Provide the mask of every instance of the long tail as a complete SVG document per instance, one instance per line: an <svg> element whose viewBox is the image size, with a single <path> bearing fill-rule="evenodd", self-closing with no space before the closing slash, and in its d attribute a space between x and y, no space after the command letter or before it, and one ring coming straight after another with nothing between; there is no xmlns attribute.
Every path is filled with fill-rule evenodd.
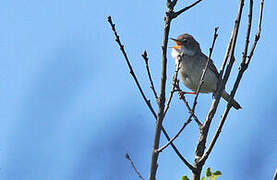
<svg viewBox="0 0 277 180"><path fill-rule="evenodd" d="M239 109L241 109L241 107L239 103L233 99L231 103L234 108L238 110ZM222 96L227 102L228 102L230 98L230 95L224 90L223 89Z"/></svg>

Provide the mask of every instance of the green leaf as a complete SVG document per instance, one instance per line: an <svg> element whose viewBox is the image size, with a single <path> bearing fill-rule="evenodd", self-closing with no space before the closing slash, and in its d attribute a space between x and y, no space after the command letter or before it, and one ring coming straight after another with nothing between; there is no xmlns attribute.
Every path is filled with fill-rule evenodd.
<svg viewBox="0 0 277 180"><path fill-rule="evenodd" d="M190 179L186 176L182 176L182 180L188 180Z"/></svg>
<svg viewBox="0 0 277 180"><path fill-rule="evenodd" d="M201 179L201 180L205 180L205 179L204 175Z"/></svg>
<svg viewBox="0 0 277 180"><path fill-rule="evenodd" d="M219 171L215 171L213 174L211 168L207 168L206 173L206 177L208 177L208 180L215 180L221 175L223 174Z"/></svg>
<svg viewBox="0 0 277 180"><path fill-rule="evenodd" d="M206 172L206 176L209 177L212 175L211 170L211 168L207 168Z"/></svg>
<svg viewBox="0 0 277 180"><path fill-rule="evenodd" d="M219 176L223 174L219 171L215 171L213 174L214 175L216 175Z"/></svg>
<svg viewBox="0 0 277 180"><path fill-rule="evenodd" d="M217 179L219 175L213 175L209 177L208 180L216 180Z"/></svg>

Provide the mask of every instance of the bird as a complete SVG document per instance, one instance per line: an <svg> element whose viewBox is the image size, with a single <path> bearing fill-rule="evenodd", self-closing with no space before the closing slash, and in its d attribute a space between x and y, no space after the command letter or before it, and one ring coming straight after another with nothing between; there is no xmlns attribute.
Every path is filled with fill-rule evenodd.
<svg viewBox="0 0 277 180"><path fill-rule="evenodd" d="M200 81L201 76L208 60L208 57L202 53L199 43L189 34L185 33L178 36L177 39L169 38L174 41L176 45L172 47L171 55L175 60L176 66L179 62L179 73L181 80L186 87L194 92L183 92L186 94L196 94L197 89ZM217 83L219 78L219 74L217 69L212 60L210 59L206 73L204 79L204 81L199 92L202 93L212 93L214 94L217 89ZM228 102L231 97L224 89L221 94L221 97ZM241 109L240 105L237 101L233 99L230 104L236 109Z"/></svg>

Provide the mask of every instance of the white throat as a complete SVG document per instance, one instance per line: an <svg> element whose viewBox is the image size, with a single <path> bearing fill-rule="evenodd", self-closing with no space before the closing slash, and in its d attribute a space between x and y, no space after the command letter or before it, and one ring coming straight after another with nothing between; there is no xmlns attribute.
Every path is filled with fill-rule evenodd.
<svg viewBox="0 0 277 180"><path fill-rule="evenodd" d="M171 52L172 57L176 59L178 56L179 55L182 53L187 56L192 56L196 53L193 51L189 50L183 46L180 46L182 47L178 49L172 48L172 54Z"/></svg>

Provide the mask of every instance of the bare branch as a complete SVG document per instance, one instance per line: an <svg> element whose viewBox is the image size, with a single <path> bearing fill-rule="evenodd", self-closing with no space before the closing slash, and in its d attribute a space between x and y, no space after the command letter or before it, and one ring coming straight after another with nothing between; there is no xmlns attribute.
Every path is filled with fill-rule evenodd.
<svg viewBox="0 0 277 180"><path fill-rule="evenodd" d="M116 38L116 42L118 43L123 54L130 70L131 74L133 77L139 89L142 96L146 103L153 115L156 120L157 118L157 116L151 105L149 100L146 99L146 96L145 96L137 79L130 63L127 57L127 55L122 44L121 43L118 35L116 31L115 26L112 21L111 17L109 15L108 19L108 23L109 22L111 26ZM181 160L186 164L189 164L181 154L178 150L176 146L172 143L169 145L171 145L173 149ZM162 127L161 129L164 134L169 142L170 138L167 133L165 129ZM192 167L188 167L192 170L194 168Z"/></svg>
<svg viewBox="0 0 277 180"><path fill-rule="evenodd" d="M218 27L215 28L215 29L213 41L212 46L210 49L210 51L208 59L205 67L201 76L198 88L196 92L196 98L195 96L193 107L191 112L190 115L187 120L180 129L174 137L166 144L156 151L160 152L164 149L172 142L176 139L187 125L188 124L191 122L191 119L194 114L194 112L197 102L197 98L199 94L200 90L201 87L204 81L204 79L206 72L208 68L208 64L209 64L212 53L214 47L215 41L218 35L217 33ZM177 70L176 70L178 74L178 72L180 60L178 62ZM181 60L181 57L180 58Z"/></svg>
<svg viewBox="0 0 277 180"><path fill-rule="evenodd" d="M178 0L173 0L171 3L171 7L174 7L176 4Z"/></svg>
<svg viewBox="0 0 277 180"><path fill-rule="evenodd" d="M150 175L149 179L151 180L155 180L156 179L157 163L158 158L159 154L156 150L159 148L161 130L162 128L162 122L164 118L165 97L166 80L167 76L167 55L167 51L168 37L170 28L171 20L172 20L171 15L173 10L172 8L168 8L164 19L165 21L163 38L162 49L162 58L161 79L160 91L159 100L159 104L158 115L156 123L154 139L151 162L150 171Z"/></svg>
<svg viewBox="0 0 277 180"><path fill-rule="evenodd" d="M149 109L156 118L157 118L157 116L150 102L146 97L134 72L131 64L129 60L126 52L125 51L124 47L121 42L118 34L115 28L115 24L113 24L111 16L108 16L108 22L110 23L112 30L114 33L116 39L114 40L117 42L124 57L130 71L130 73L135 81L136 84L143 98Z"/></svg>
<svg viewBox="0 0 277 180"><path fill-rule="evenodd" d="M251 31L252 17L253 2L254 1L250 0L249 12L248 19L249 20L248 25L247 35L246 36L245 47L242 58L242 63L244 62L246 57L248 48L249 41L250 29ZM218 138L222 128L224 124L224 121L221 121L217 130L211 142L206 151L200 160L201 161L205 161L208 157L216 142L217 138Z"/></svg>
<svg viewBox="0 0 277 180"><path fill-rule="evenodd" d="M165 106L164 115L164 117L168 109L174 93L175 91L175 89L177 82L178 73L180 69L180 65L181 59L183 55L182 53L182 55L178 55L178 62L176 66L175 74L173 76L172 81L172 85L168 100Z"/></svg>
<svg viewBox="0 0 277 180"><path fill-rule="evenodd" d="M176 153L184 163L193 173L193 179L199 180L203 165L211 152L218 138L225 121L232 106L232 101L239 85L240 81L250 62L255 50L258 41L260 37L262 20L263 6L264 0L261 0L260 16L259 18L258 29L249 54L248 56L248 49L252 18L253 0L250 0L250 3L248 19L248 29L246 35L245 46L239 71L230 96L231 97L222 116L217 130L215 133L213 138L206 151L206 141L208 134L210 125L218 106L221 96L222 91L225 89L225 85L228 80L235 60L234 55L241 16L244 4L244 0L240 0L237 16L229 43L226 49L226 53L220 70L218 83L217 85L217 89L214 95L215 99L213 101L209 111L203 124L197 118L194 113L196 108L197 100L202 85L203 85L205 76L210 60L217 34L215 29L214 39L206 65L201 76L192 108L188 104L185 97L182 98L189 111L190 115L176 135L171 138L169 136L162 125L163 120L169 108L173 96L175 92L180 90L177 78L179 67L179 63L176 67L175 76L173 77L172 86L169 95L168 101L166 102L165 94L167 75L167 56L166 58L167 51L168 37L171 21L187 10L193 7L203 0L197 0L190 5L176 12L173 11L178 0L166 0L168 8L164 18L165 23L162 46L162 59L160 91L158 96L157 90L155 90L153 81L151 75L146 50L142 55L145 61L148 77L150 81L150 87L152 90L158 105L157 115L151 104L149 99L147 99L133 70L123 46L115 29L115 27L110 16L107 18L111 26L115 36L115 40L118 44L127 64L131 74L145 102L155 118L156 122L154 141L153 145L149 180L155 180L158 164L157 164L159 153L170 144ZM200 133L198 143L195 152L195 158L193 166L182 156L176 147L173 142L191 121L192 117L194 118L200 128ZM168 142L159 149L161 131L164 133ZM137 170L128 154L126 154L126 157L129 161L140 179L144 179ZM274 180L277 179L277 169L274 176ZM227 67L225 73L224 72L227 63Z"/></svg>
<svg viewBox="0 0 277 180"><path fill-rule="evenodd" d="M142 56L145 62L147 72L150 83L150 87L152 90L155 98L158 104L158 96L156 92L152 78L149 67L149 63L148 62L149 60L147 56L147 52L145 50L143 54L142 55Z"/></svg>
<svg viewBox="0 0 277 180"><path fill-rule="evenodd" d="M189 112L190 114L192 111L192 110L187 101L185 98L184 94L182 97L181 95L181 98L183 101ZM202 124L194 113L192 113L193 115L193 117L195 121L201 129L202 125ZM181 91L179 84L179 80L176 84L176 87L177 91L181 92L182 90Z"/></svg>
<svg viewBox="0 0 277 180"><path fill-rule="evenodd" d="M200 91L201 88L204 82L204 78L206 74L206 72L208 68L209 64L211 60L211 57L213 50L216 39L218 37L217 30L218 32L218 27L216 27L214 31L214 35L212 45L210 49L209 48L209 53L208 60L207 60L205 68L204 67L203 72L201 76L200 81L198 85L197 92L196 90L196 95L194 101L191 114L194 113L197 102L197 99L199 95Z"/></svg>
<svg viewBox="0 0 277 180"><path fill-rule="evenodd" d="M135 166L134 162L133 162L128 153L126 153L125 156L126 159L129 160L129 161L131 165L138 177L142 180L144 180L144 179L140 173Z"/></svg>
<svg viewBox="0 0 277 180"><path fill-rule="evenodd" d="M201 157L203 156L206 144L206 141L208 134L211 122L217 109L221 96L222 91L225 87L225 85L229 77L232 67L234 60L234 52L239 28L242 11L244 3L244 0L240 0L237 17L235 23L228 47L227 46L226 52L225 57L223 62L222 65L219 77L217 89L214 95L216 97L215 98L212 103L211 107L208 113L204 122L203 127L200 132L200 134L197 146L195 152L195 156L194 167L198 170L196 171L198 172L193 174L193 178L197 180L200 179L200 176L202 168L205 162L204 160L200 161ZM230 53L230 58L224 77L223 81L221 79L226 62Z"/></svg>
<svg viewBox="0 0 277 180"><path fill-rule="evenodd" d="M176 134L175 136L170 139L170 141L169 141L163 146L157 150L157 152L161 152L163 150L177 138L186 126L190 123L192 119L191 119L193 115L193 113L190 114L190 115L183 125L180 129Z"/></svg>
<svg viewBox="0 0 277 180"><path fill-rule="evenodd" d="M169 4L170 3L167 3L167 7L168 7L167 11L165 14L164 21L165 21L163 38L162 49L162 58L161 79L160 91L159 100L159 104L158 115L156 123L154 139L151 162L150 171L150 175L149 179L151 180L155 180L156 179L157 163L159 152L155 151L159 148L161 129L162 129L162 122L164 118L165 98L166 81L167 75L167 50L168 38L171 22L173 18L173 14L174 14L173 10L177 0L173 0L173 2ZM187 10L195 5L192 5L192 6L186 9ZM184 9L183 12L185 11Z"/></svg>
<svg viewBox="0 0 277 180"><path fill-rule="evenodd" d="M258 41L260 37L261 29L262 22L263 8L264 0L261 0L259 20L258 27L258 32L256 33L254 43L253 43L249 54L247 59L247 63L246 64L248 65L252 57Z"/></svg>
<svg viewBox="0 0 277 180"><path fill-rule="evenodd" d="M241 0L240 3L239 10L237 18L235 22L235 25L233 31L234 32L233 34L232 43L230 51L230 58L227 65L226 71L224 75L223 82L224 87L225 89L225 85L230 75L231 70L234 62L235 60L234 55L236 44L238 33L239 28L240 24L241 17L244 4L244 0Z"/></svg>
<svg viewBox="0 0 277 180"><path fill-rule="evenodd" d="M235 80L234 86L231 92L231 97L223 114L218 127L214 136L209 146L204 154L200 160L201 162L205 161L208 157L214 146L218 138L226 119L230 109L231 109L231 105L230 103L232 100L236 92L239 85L241 79L248 66L248 63L246 66L246 55L248 50L249 38L251 29L252 19L253 4L253 0L250 0L249 12L248 19L248 27L246 35L245 46L241 62L241 66L240 66L236 81ZM259 26L260 24L262 19L263 5L263 0L261 2L261 9L260 13ZM261 29L259 27L258 33L260 37L260 35ZM257 44L257 42L255 37L255 41L254 44ZM248 62L249 64L250 60L250 58ZM251 50L252 54L254 53Z"/></svg>
<svg viewBox="0 0 277 180"><path fill-rule="evenodd" d="M190 170L195 171L195 168L184 158L178 150L176 146L171 142L170 144L174 150L175 152L178 156ZM170 141L171 138L169 136L163 127L162 126L162 130L164 134L165 135L167 140Z"/></svg>
<svg viewBox="0 0 277 180"><path fill-rule="evenodd" d="M246 59L248 51L249 41L251 29L252 24L253 4L253 0L249 0L250 5L249 6L248 22L248 26L246 34L245 45L245 46L244 50L242 54L243 54L241 64L241 66L244 66Z"/></svg>
<svg viewBox="0 0 277 180"><path fill-rule="evenodd" d="M179 15L193 7L202 1L203 0L198 0L196 1L190 5L176 12L174 12L173 17L174 18L178 17Z"/></svg>

